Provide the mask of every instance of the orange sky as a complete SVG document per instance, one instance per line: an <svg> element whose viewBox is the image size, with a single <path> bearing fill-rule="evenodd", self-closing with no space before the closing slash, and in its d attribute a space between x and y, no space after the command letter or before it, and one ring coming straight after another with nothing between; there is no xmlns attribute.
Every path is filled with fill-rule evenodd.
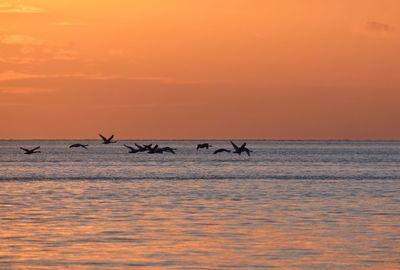
<svg viewBox="0 0 400 270"><path fill-rule="evenodd" d="M121 0L117 1L105 0L88 1L76 0L0 0L0 139L43 138L96 138L98 132L115 133L117 138L176 138L345 139L400 139L400 21L398 0L301 0L201 0Z"/></svg>

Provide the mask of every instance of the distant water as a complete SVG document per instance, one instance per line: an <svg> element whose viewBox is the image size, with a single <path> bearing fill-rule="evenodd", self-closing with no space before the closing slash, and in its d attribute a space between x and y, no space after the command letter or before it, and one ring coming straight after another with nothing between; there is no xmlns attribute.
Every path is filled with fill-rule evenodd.
<svg viewBox="0 0 400 270"><path fill-rule="evenodd" d="M265 269L400 269L400 142L249 141L247 146L254 151L251 157L226 154L213 155L211 150L195 151L197 141L157 141L159 145L177 148L177 155L128 154L122 143L134 145L129 141L104 146L96 141L88 141L89 150L67 148L73 141L0 141L0 269ZM42 154L24 155L18 146L32 147L41 145ZM217 141L212 149L230 146L229 142Z"/></svg>

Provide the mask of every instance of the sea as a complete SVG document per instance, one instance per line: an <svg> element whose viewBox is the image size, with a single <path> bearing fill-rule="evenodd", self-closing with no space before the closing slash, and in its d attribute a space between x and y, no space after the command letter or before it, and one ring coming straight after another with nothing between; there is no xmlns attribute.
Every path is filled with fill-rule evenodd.
<svg viewBox="0 0 400 270"><path fill-rule="evenodd" d="M209 141L213 147L196 151L197 141L120 141L114 144L104 145L97 141L79 141L89 144L88 150L68 147L78 141L28 141L2 140L0 144L0 269L231 269L292 269L296 270L343 269L400 269L400 141L247 141L247 147L252 151L251 156L228 153L213 154L214 149L222 148L233 149L229 141ZM134 146L134 143L145 144L151 143L176 148L176 153L153 154L143 153L130 154L123 144ZM19 147L32 148L40 145L41 154L25 155Z"/></svg>

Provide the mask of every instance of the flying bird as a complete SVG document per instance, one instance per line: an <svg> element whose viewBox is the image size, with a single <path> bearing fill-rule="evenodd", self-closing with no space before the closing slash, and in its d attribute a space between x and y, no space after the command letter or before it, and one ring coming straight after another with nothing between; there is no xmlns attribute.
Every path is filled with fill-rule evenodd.
<svg viewBox="0 0 400 270"><path fill-rule="evenodd" d="M163 152L168 152L174 154L176 154L175 149L176 151L176 149L169 147L164 147L159 149Z"/></svg>
<svg viewBox="0 0 400 270"><path fill-rule="evenodd" d="M161 148L158 147L160 146L156 145L152 148L150 146L148 152L150 154L162 154L163 152Z"/></svg>
<svg viewBox="0 0 400 270"><path fill-rule="evenodd" d="M25 151L24 155L25 154L29 155L37 153L41 153L40 151L36 151L41 147L39 146L37 147L36 147L32 149L28 149L21 147L19 148L22 149L24 151Z"/></svg>
<svg viewBox="0 0 400 270"><path fill-rule="evenodd" d="M200 149L206 148L207 150L210 146L211 147L213 146L208 143L201 143L203 144L198 144L196 150L198 151Z"/></svg>
<svg viewBox="0 0 400 270"><path fill-rule="evenodd" d="M88 149L87 146L90 146L86 144L86 145L79 143L75 143L77 144L73 144L68 147L71 148L76 148L81 147L87 150Z"/></svg>
<svg viewBox="0 0 400 270"><path fill-rule="evenodd" d="M136 153L140 151L139 149L135 149L134 147L129 146L125 144L123 145L130 150L129 153Z"/></svg>
<svg viewBox="0 0 400 270"><path fill-rule="evenodd" d="M116 143L116 141L112 141L112 140L114 137L114 135L112 135L108 138L107 138L104 136L100 134L99 135L102 139L103 140L103 144L107 144Z"/></svg>
<svg viewBox="0 0 400 270"><path fill-rule="evenodd" d="M244 143L239 147L233 142L231 140L231 143L235 150L233 153L236 153L240 155L244 152L246 152L249 157L252 151L247 148L246 147L246 143Z"/></svg>
<svg viewBox="0 0 400 270"><path fill-rule="evenodd" d="M151 144L145 145L144 143L143 147L147 150L151 148L153 144Z"/></svg>
<svg viewBox="0 0 400 270"><path fill-rule="evenodd" d="M224 152L230 153L231 151L224 148L221 148L216 150L212 153L215 154L216 154Z"/></svg>
<svg viewBox="0 0 400 270"><path fill-rule="evenodd" d="M138 147L138 151L141 152L145 152L150 150L152 146L152 144L147 145L143 145L143 146L136 143L134 144Z"/></svg>
<svg viewBox="0 0 400 270"><path fill-rule="evenodd" d="M254 151L247 149L249 148L244 148L244 152L246 152L249 157L250 155L250 153Z"/></svg>

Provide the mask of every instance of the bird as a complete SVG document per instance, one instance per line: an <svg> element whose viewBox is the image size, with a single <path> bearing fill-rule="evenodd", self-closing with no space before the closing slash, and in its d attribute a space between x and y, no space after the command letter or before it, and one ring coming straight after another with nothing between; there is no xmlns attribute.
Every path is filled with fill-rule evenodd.
<svg viewBox="0 0 400 270"><path fill-rule="evenodd" d="M226 152L230 153L231 151L224 148L221 148L216 150L212 153L215 154L217 154L222 152Z"/></svg>
<svg viewBox="0 0 400 270"><path fill-rule="evenodd" d="M147 145L143 145L143 146L136 143L134 144L138 147L138 151L141 152L145 152L150 150L152 145L152 144Z"/></svg>
<svg viewBox="0 0 400 270"><path fill-rule="evenodd" d="M145 145L144 143L143 147L148 150L149 149L151 148L153 144L151 144Z"/></svg>
<svg viewBox="0 0 400 270"><path fill-rule="evenodd" d="M168 152L174 154L176 154L175 149L176 151L176 149L169 147L164 147L159 149L163 152Z"/></svg>
<svg viewBox="0 0 400 270"><path fill-rule="evenodd" d="M208 143L201 143L203 144L198 144L196 150L198 151L200 149L206 148L207 150L210 146L211 147L213 146Z"/></svg>
<svg viewBox="0 0 400 270"><path fill-rule="evenodd" d="M77 144L73 144L68 147L71 148L76 148L81 147L87 150L88 149L87 146L88 146L86 143L86 145L79 143L75 143Z"/></svg>
<svg viewBox="0 0 400 270"><path fill-rule="evenodd" d="M99 135L102 139L103 140L103 144L107 144L116 143L116 141L112 141L112 140L114 137L114 135L112 135L108 138L107 138L104 136L100 134Z"/></svg>
<svg viewBox="0 0 400 270"><path fill-rule="evenodd" d="M250 150L249 149L245 147L244 149L244 153L245 151L249 157L250 155L250 153L254 151Z"/></svg>
<svg viewBox="0 0 400 270"><path fill-rule="evenodd" d="M149 147L148 153L151 154L162 154L163 152L159 146L157 145L156 144L153 148Z"/></svg>
<svg viewBox="0 0 400 270"><path fill-rule="evenodd" d="M39 146L37 147L36 147L32 149L28 149L21 147L19 148L22 149L24 151L25 151L24 155L25 154L29 155L37 153L41 153L40 151L36 151L41 147Z"/></svg>
<svg viewBox="0 0 400 270"><path fill-rule="evenodd" d="M246 152L248 156L250 156L250 152L253 152L247 148L246 147L246 143L244 143L239 147L233 142L231 140L231 143L235 150L233 153L236 153L240 155L244 152Z"/></svg>
<svg viewBox="0 0 400 270"><path fill-rule="evenodd" d="M135 149L134 147L129 146L125 144L123 145L130 150L129 153L136 153L140 151L139 149Z"/></svg>

